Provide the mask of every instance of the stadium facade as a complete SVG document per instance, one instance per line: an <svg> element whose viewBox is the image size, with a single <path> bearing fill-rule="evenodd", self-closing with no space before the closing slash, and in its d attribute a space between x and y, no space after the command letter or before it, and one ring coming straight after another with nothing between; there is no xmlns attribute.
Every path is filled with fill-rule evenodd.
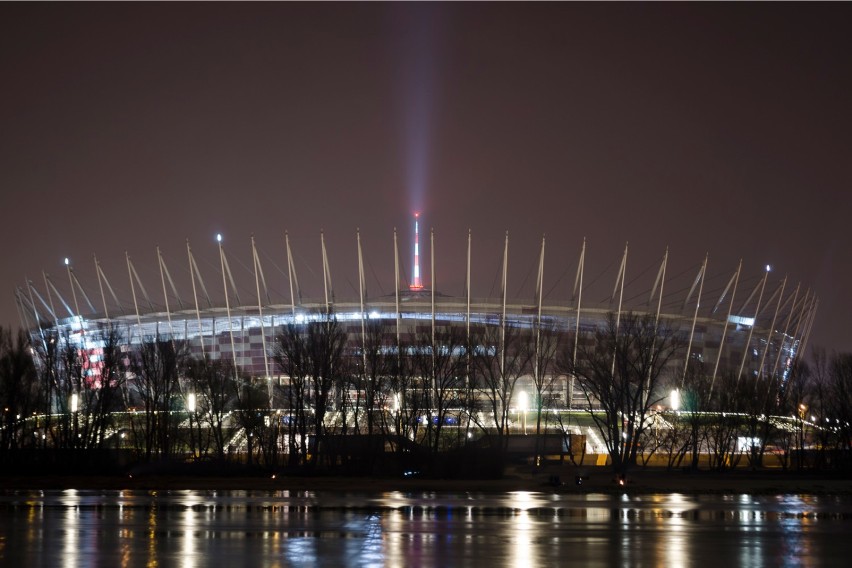
<svg viewBox="0 0 852 568"><path fill-rule="evenodd" d="M381 323L388 332L390 343L403 342L417 335L452 330L469 338L471 331L487 326L555 329L564 332L564 348L570 349L584 333L604 327L610 314L647 314L670 322L688 348L672 366L684 366L687 359L701 359L709 370L735 369L744 377L760 374L786 376L798 353L805 348L819 300L802 286L774 279L769 266L748 276L741 263L732 273L716 275L715 287L708 285L707 258L677 286L667 276L669 260L667 251L654 268L653 284L640 291L626 285L628 250L612 265L619 268L608 282L606 302L592 303L585 273L587 246L583 242L576 265L569 267L574 279L571 296L554 300L544 297L545 242L542 238L534 296L524 301L507 297L508 234L503 251L501 294L492 298L472 298L469 284L465 296L449 296L437 292L433 252L428 275L421 281L418 249L415 254L414 278L408 286L403 285L397 236L394 232L395 293L379 297L366 297L364 264L358 237L358 295L341 301L333 292L325 242L321 236L323 296L315 300L302 299L289 239L286 243L287 265L285 285L290 297L273 302L253 236L250 274L255 292L253 301L241 301L221 238L218 245L220 274L204 279L187 242L187 263L190 279L181 292L157 248L158 272L144 275L149 283L156 280L160 295L150 294L130 257L126 257L127 275L123 285L109 278L95 260L96 289L85 289L66 259L67 279L63 286L45 275L41 286L30 281L17 289L16 298L22 324L28 329L35 344L51 335L71 344L88 359L88 373L96 380L106 332L117 331L129 347L155 337L186 341L193 353L232 360L242 372L257 378L283 379L271 358L276 336L286 324L302 325L333 316L343 325L353 346L358 347L367 325ZM560 386L553 399L564 405L580 403L573 386L567 381L553 381ZM208 291L216 284L224 290L223 302L212 302ZM470 282L470 236L465 282Z"/></svg>

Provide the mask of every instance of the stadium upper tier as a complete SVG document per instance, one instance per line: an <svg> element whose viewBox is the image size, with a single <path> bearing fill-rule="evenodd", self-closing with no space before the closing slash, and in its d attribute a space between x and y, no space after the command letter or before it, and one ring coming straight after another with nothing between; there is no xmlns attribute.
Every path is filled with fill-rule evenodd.
<svg viewBox="0 0 852 568"><path fill-rule="evenodd" d="M316 300L303 300L288 241L284 288L290 291L286 302L272 302L261 262L252 240L253 259L241 279L249 281L254 302L241 299L223 247L219 246L220 273L215 278L223 292L221 300L212 301L192 252L187 244L189 276L179 289L157 248L158 268L154 272L161 302L149 294L131 259L127 257L127 285L115 288L96 260L97 286L86 291L69 265L64 288L45 276L42 288L29 281L16 294L22 324L30 330L34 343L51 334L89 353L94 364L107 331L117 332L128 346L156 337L186 340L193 352L231 359L245 372L257 377L277 373L269 360L275 338L284 324L300 325L332 315L342 324L356 348L366 323L383 323L389 344L438 329L456 328L462 335L488 326L547 327L570 337L603 328L610 313L645 313L667 320L688 346L683 356L756 374L761 366L765 373L784 373L806 343L818 304L817 298L802 286L771 278L769 267L750 278L740 269L710 277L706 261L673 279L667 277L668 255L644 272L650 275L643 285L626 284L627 251L616 264L615 286L609 278L604 301L594 302L595 288L585 283L585 244L571 273L574 283L571 298L551 300L545 293L543 244L532 298L521 300L508 297L506 251L501 266L503 284L497 297L472 299L469 287L463 296L450 296L431 291L435 284L424 277L422 290L403 286L398 255L395 266L396 292L378 297L367 297L359 240L357 291L345 300L335 299L323 240L322 297ZM101 299L99 309L91 299ZM116 290L126 299L120 302Z"/></svg>

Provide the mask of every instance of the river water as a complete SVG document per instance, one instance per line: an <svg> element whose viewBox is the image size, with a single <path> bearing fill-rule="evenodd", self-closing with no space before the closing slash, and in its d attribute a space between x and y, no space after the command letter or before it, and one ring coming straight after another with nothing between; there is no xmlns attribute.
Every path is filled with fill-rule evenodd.
<svg viewBox="0 0 852 568"><path fill-rule="evenodd" d="M0 565L19 567L172 567L396 566L417 567L444 566L670 566L848 566L852 545L852 496L649 495L557 494L526 492L498 494L456 493L385 493L226 491L56 491L0 491Z"/></svg>

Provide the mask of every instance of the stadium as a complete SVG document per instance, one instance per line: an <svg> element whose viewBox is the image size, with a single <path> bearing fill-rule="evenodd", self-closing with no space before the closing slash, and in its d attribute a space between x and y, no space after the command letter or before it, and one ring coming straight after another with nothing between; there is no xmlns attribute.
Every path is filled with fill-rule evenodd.
<svg viewBox="0 0 852 568"><path fill-rule="evenodd" d="M752 399L762 378L766 386L765 415L776 415L772 385L784 385L807 341L818 306L817 297L801 286L774 279L770 265L749 274L740 263L733 272L709 275L707 256L699 264L674 270L667 254L628 281L628 248L600 274L588 275L585 240L579 246L576 264L562 267L559 287L545 281L545 238L537 255L531 255L534 286L530 297L509 297L509 235L505 236L494 297L472 297L471 238L468 234L464 295L442 294L435 276L434 234L429 234L429 262L421 261L419 219L415 215L412 256L401 255L396 230L393 235L394 293L368 296L366 264L357 235L357 294L342 300L334 291L324 235L319 235L322 255L320 298L305 299L289 237L285 237L286 270L279 269L274 287L253 236L250 262L228 255L218 234L218 274L202 274L192 248L186 243L186 270L168 266L158 246L155 273L141 272L126 254L126 284L110 277L95 258L95 286L85 287L67 259L65 286L44 273L42 287L30 281L15 294L22 325L27 329L45 392L44 413L30 418L35 439L54 438L54 444L126 447L131 442L148 456L215 450L221 458L226 449L253 455L252 444L267 444L265 454L272 464L278 452L307 461L318 452L316 440L325 439L329 447L354 447L351 434L385 435L384 450L413 442L437 451L461 442L528 432L528 416L539 436L556 436L555 452L571 451L569 437L577 434L582 453L618 453L622 441L652 427L673 429L664 412L677 411L689 369L698 367L718 393L735 385L756 385L734 396ZM612 408L565 361L580 361L608 331L618 338L630 334L625 325L639 321L653 327L652 341L632 350L657 354L677 343L658 370L642 372L640 408ZM193 362L219 363L220 379L232 385L228 391L198 379ZM718 415L743 411L730 397L713 408ZM754 437L741 434L724 443L732 454ZM608 347L605 381L617 376L615 353ZM793 433L789 415L783 415L777 426ZM413 258L411 278L406 278L403 257ZM568 292L561 298L550 297L557 287ZM208 293L221 285L220 301ZM275 300L274 289L290 292ZM80 424L90 441L81 443ZM247 384L257 395L247 398Z"/></svg>
<svg viewBox="0 0 852 568"><path fill-rule="evenodd" d="M662 258L651 286L638 291L626 287L628 248L619 260L611 292L603 303L590 301L592 287L585 284L585 241L580 249L570 298L544 299L544 239L540 253L535 298L507 298L508 233L501 268L502 288L500 298L481 298L463 297L441 294L435 281L423 283L419 251L419 228L415 218L413 275L409 283L403 280L396 231L394 235L396 293L367 299L364 268L359 239L358 256L360 297L339 300L334 293L323 239L323 298L303 300L290 243L286 241L287 265L285 287L291 295L276 302L271 298L261 261L252 236L251 276L256 284L254 302L242 302L219 235L220 274L204 280L188 242L187 252L192 298L182 297L158 249L159 273L146 275L163 291L159 299L149 293L129 256L126 260L128 278L122 303L115 291L123 286L108 278L96 260L97 290L85 290L66 258L67 278L64 288L45 274L42 288L29 281L17 290L16 299L22 325L28 330L35 345L51 334L89 356L87 372L95 379L106 332L117 332L129 346L154 338L185 341L192 354L231 360L238 370L255 378L282 379L272 360L272 348L282 327L333 318L341 323L356 351L367 326L380 326L388 333L387 344L410 343L418 333L456 330L467 339L484 327L536 329L543 326L560 331L569 350L585 334L603 328L609 315L643 314L669 322L687 345L679 360L670 362L671 367L684 367L687 359L700 360L717 374L720 369L736 369L739 376L785 376L797 354L805 347L819 301L811 292L782 280L772 284L769 265L749 280L741 262L733 273L717 275L715 289L710 289L706 258L694 274L681 273L680 283L667 278L668 252ZM220 279L225 300L214 304L208 291ZM577 401L565 389L554 399L569 407ZM470 282L470 248L465 282Z"/></svg>

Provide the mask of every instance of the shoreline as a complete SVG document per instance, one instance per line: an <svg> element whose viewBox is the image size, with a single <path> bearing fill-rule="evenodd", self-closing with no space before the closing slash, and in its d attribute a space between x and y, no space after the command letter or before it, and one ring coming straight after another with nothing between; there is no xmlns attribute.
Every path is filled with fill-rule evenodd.
<svg viewBox="0 0 852 568"><path fill-rule="evenodd" d="M749 471L731 471L719 472L639 469L628 474L625 485L619 485L613 473L606 468L558 469L546 469L540 472L514 471L499 479L460 479L369 477L267 475L263 476L197 476L161 474L125 476L81 475L68 476L52 475L23 476L19 475L0 475L0 491L75 490L135 490L139 491L198 490L241 490L267 492L290 491L375 494L388 492L499 493L522 491L569 495L593 493L616 494L761 494L765 495L788 494L809 494L813 495L852 494L852 479L847 475L819 472ZM582 476L581 484L577 483L577 475Z"/></svg>

